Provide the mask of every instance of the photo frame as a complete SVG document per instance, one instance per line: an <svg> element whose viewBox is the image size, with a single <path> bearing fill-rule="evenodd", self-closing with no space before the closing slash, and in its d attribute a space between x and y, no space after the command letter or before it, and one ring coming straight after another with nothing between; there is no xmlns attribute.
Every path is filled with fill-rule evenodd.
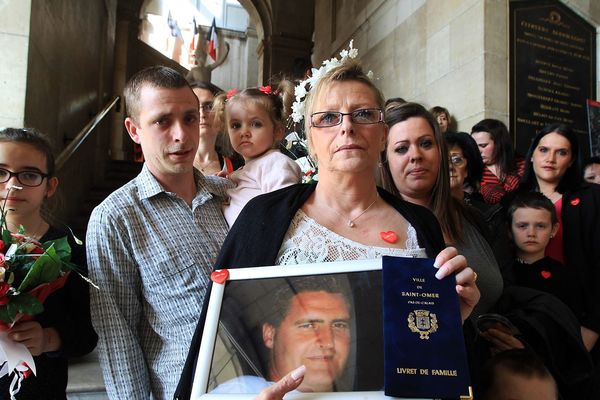
<svg viewBox="0 0 600 400"><path fill-rule="evenodd" d="M260 390L289 371L284 369L279 376L275 374L288 357L290 365L299 366L293 363L317 348L314 342L310 344L297 337L290 339L293 345L280 345L285 351L277 351L276 340L284 342L286 326L293 326L296 330L321 328L330 338L322 339L322 343L335 342L335 348L326 354L309 354L317 358L316 367L320 372L312 372L308 364L305 379L316 382L311 390L331 384L333 391L288 393L285 398L310 399L379 399L386 398L383 392L383 314L372 309L381 310L382 294L381 272L382 259L285 266L276 266L220 270L213 273L213 281L192 388L192 399L212 400L241 399L254 399ZM332 306L307 316L301 312L312 313L310 302ZM296 325L284 325L291 320ZM335 287L331 291L322 287Z"/></svg>

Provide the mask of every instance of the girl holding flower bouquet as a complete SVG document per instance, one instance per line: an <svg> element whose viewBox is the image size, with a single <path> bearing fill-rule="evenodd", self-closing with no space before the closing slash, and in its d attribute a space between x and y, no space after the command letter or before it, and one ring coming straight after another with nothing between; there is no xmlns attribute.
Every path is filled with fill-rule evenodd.
<svg viewBox="0 0 600 400"><path fill-rule="evenodd" d="M98 338L90 322L88 285L77 273L69 274L63 287L51 293L43 303L44 311L31 318L21 318L11 327L0 327L0 331L8 328L8 339L24 344L34 357L37 373L22 380L17 399L66 399L68 357L85 355L94 349ZM0 131L0 193L6 220L5 227L14 234L24 230L24 236L42 243L67 236L71 251L71 262L79 267L82 273L87 273L84 247L75 243L72 235L48 224L42 215L44 201L56 192L58 180L54 175L54 159L48 139L34 130L8 128ZM0 398L9 399L9 388L14 376L6 375L0 379ZM7 286L8 280L4 278L12 272L2 259L0 271L0 285ZM8 249L4 248L0 250L4 257ZM0 297L0 305L5 305L4 297Z"/></svg>
<svg viewBox="0 0 600 400"><path fill-rule="evenodd" d="M228 191L230 203L224 207L224 214L229 226L233 225L237 217L248 201L260 194L266 193L301 182L302 173L300 168L293 160L276 150L277 143L283 139L285 128L285 122L289 113L293 87L291 82L283 80L275 91L271 86L246 89L239 93L234 90L216 97L213 108L216 119L227 131L230 144L236 152L244 157L245 166L232 173L229 177L236 186Z"/></svg>

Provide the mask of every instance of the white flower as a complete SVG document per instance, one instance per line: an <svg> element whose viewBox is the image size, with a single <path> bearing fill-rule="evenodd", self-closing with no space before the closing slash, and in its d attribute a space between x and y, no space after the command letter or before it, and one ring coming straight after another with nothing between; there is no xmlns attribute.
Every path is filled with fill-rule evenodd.
<svg viewBox="0 0 600 400"><path fill-rule="evenodd" d="M341 51L340 54L340 59L335 57L323 61L321 68L311 68L311 76L297 85L294 90L295 100L292 106L292 112L290 116L295 123L298 123L302 121L305 108L305 99L308 93L307 86L310 86L311 89L315 87L320 79L330 70L340 65L344 59L349 58L355 59L358 55L358 49L353 48L353 39L349 43L348 48ZM372 79L373 74L370 70L367 74L369 79Z"/></svg>

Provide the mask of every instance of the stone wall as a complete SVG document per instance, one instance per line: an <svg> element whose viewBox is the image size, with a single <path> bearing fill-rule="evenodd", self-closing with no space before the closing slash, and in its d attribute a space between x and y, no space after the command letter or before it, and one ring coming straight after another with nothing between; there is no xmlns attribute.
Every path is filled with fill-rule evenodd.
<svg viewBox="0 0 600 400"><path fill-rule="evenodd" d="M5 0L0 2L0 127L23 127L25 108L25 91L27 79L27 57L29 45L29 31L31 4L31 0Z"/></svg>
<svg viewBox="0 0 600 400"><path fill-rule="evenodd" d="M402 97L407 100L420 102L429 107L439 105L447 107L453 116L456 130L470 131L472 125L483 118L496 118L508 123L509 98L508 51L508 0L323 0L315 2L315 44L313 63L317 64L337 53L352 39L365 66L373 71L380 87L386 97ZM592 24L600 27L600 2L581 0L563 1Z"/></svg>

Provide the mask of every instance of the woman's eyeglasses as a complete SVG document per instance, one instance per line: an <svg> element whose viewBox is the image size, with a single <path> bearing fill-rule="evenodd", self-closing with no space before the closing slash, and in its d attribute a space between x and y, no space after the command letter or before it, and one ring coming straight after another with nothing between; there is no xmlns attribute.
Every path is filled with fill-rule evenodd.
<svg viewBox="0 0 600 400"><path fill-rule="evenodd" d="M330 111L324 112L318 112L311 114L311 127L323 128L335 126L341 124L345 115L349 115L352 122L358 124L373 124L383 122L383 112L379 109L374 108L370 109L361 109L348 113Z"/></svg>
<svg viewBox="0 0 600 400"><path fill-rule="evenodd" d="M465 165L466 161L466 159L458 155L453 155L451 156L450 157L450 163L455 166L460 167Z"/></svg>
<svg viewBox="0 0 600 400"><path fill-rule="evenodd" d="M44 179L50 175L35 171L27 171L13 172L6 169L0 168L0 183L6 183L14 176L16 177L19 183L25 186L32 187L36 187L41 185Z"/></svg>
<svg viewBox="0 0 600 400"><path fill-rule="evenodd" d="M209 103L204 103L200 105L200 111L205 112L203 113L208 113L212 111L213 107L213 103L211 102L207 102Z"/></svg>

